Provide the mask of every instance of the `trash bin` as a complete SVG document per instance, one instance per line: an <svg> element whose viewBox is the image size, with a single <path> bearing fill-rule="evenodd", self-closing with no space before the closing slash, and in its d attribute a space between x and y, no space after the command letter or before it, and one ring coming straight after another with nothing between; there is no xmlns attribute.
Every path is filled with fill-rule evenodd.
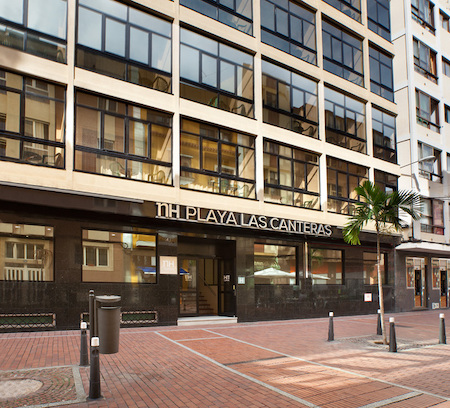
<svg viewBox="0 0 450 408"><path fill-rule="evenodd" d="M113 354L118 352L119 346L120 319L121 313L121 307L116 304L121 300L121 296L109 295L104 295L102 296L96 296L97 312L97 320L99 343L99 352L102 354Z"/></svg>

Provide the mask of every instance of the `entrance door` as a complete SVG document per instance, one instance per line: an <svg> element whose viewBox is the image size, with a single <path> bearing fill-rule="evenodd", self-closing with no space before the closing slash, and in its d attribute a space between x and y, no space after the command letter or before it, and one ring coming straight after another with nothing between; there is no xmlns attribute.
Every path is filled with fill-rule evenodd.
<svg viewBox="0 0 450 408"><path fill-rule="evenodd" d="M234 265L231 259L219 259L219 291L220 295L219 300L219 314L226 316L235 316L236 308L236 288L234 278Z"/></svg>
<svg viewBox="0 0 450 408"><path fill-rule="evenodd" d="M423 295L422 275L422 271L420 270L415 270L415 307L422 307L423 305L423 298L422 293Z"/></svg>
<svg viewBox="0 0 450 408"><path fill-rule="evenodd" d="M440 297L440 308L444 308L448 307L447 299L448 285L447 274L447 270L440 270L440 288L441 292Z"/></svg>
<svg viewBox="0 0 450 408"><path fill-rule="evenodd" d="M179 267L180 291L180 315L188 315L190 316L199 314L198 313L197 279L198 263L198 259L191 259L183 258L179 260L180 269Z"/></svg>

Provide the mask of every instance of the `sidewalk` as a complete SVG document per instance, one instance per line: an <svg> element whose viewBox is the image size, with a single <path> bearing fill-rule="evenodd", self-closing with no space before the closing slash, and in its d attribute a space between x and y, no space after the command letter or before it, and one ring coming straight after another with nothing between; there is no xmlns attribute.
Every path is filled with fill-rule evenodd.
<svg viewBox="0 0 450 408"><path fill-rule="evenodd" d="M334 342L328 342L328 318L186 327L167 326L163 327L121 329L119 354L100 356L102 383L102 400L86 401L89 390L89 367L78 367L80 332L0 333L0 407L40 406L101 407L319 407L327 408L380 407L400 408L413 407L450 408L450 345L439 345L439 313L445 312L447 327L450 323L450 310L436 310L386 315L395 317L398 353L389 353L387 346L375 345L377 316L334 317Z"/></svg>

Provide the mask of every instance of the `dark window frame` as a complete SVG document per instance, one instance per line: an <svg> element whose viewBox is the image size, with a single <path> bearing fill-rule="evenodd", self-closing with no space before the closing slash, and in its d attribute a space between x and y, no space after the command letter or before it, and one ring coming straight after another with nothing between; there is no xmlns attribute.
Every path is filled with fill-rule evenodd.
<svg viewBox="0 0 450 408"><path fill-rule="evenodd" d="M416 88L416 121L423 126L440 134L439 108L439 101L424 92L423 92ZM427 112L421 104L422 97L428 98L430 102L428 102L431 111ZM435 116L435 121L432 121L432 116Z"/></svg>
<svg viewBox="0 0 450 408"><path fill-rule="evenodd" d="M372 109L372 123L373 145L374 157L391 162L392 163L397 163L397 145L396 134L395 117L373 106ZM382 143L377 142L379 132L376 131L373 122L381 123L382 132L380 135ZM394 122L394 126L393 127L386 123L385 116L389 116L393 118ZM393 140L385 135L386 134L385 129L392 129L394 136ZM374 110L375 110L381 113L381 120L376 119L373 114Z"/></svg>
<svg viewBox="0 0 450 408"><path fill-rule="evenodd" d="M450 17L445 13L441 10L440 11L441 27L448 32L450 32Z"/></svg>
<svg viewBox="0 0 450 408"><path fill-rule="evenodd" d="M324 0L324 1L340 11L348 16L353 19L361 23L361 0ZM359 3L359 8L354 4L355 3Z"/></svg>
<svg viewBox="0 0 450 408"><path fill-rule="evenodd" d="M422 197L422 199L424 210L421 215L420 225L421 227L421 232L429 233L437 235L444 235L445 231L444 212L444 201L425 197ZM438 210L440 210L440 217L443 221L442 224L436 224L436 219L435 215ZM426 209L427 205L424 203L429 203L429 209L431 210L431 214L427 213ZM421 222L425 220L429 222Z"/></svg>
<svg viewBox="0 0 450 408"><path fill-rule="evenodd" d="M370 45L369 48L370 72L371 90L374 93L392 102L394 101L393 61L393 58L376 47ZM385 76L383 72L383 67L390 71L390 79L391 85L390 87L383 83L382 84L382 80ZM378 81L374 78L374 71L377 67ZM389 59L390 64L388 65L384 60ZM377 86L380 89L377 93Z"/></svg>
<svg viewBox="0 0 450 408"><path fill-rule="evenodd" d="M413 20L414 20L434 35L435 33L434 10L434 4L427 0L411 0L411 11Z"/></svg>
<svg viewBox="0 0 450 408"><path fill-rule="evenodd" d="M442 183L443 177L442 173L441 156L441 151L426 143L418 142L419 163L419 172L420 176L429 180ZM431 162L420 161L420 159L429 156L435 156L435 161Z"/></svg>
<svg viewBox="0 0 450 408"><path fill-rule="evenodd" d="M442 72L445 76L450 77L450 61L443 57L442 58Z"/></svg>
<svg viewBox="0 0 450 408"><path fill-rule="evenodd" d="M436 62L437 57L437 53L435 51L419 40L413 37L414 64L415 71L419 73L434 83L438 82Z"/></svg>
<svg viewBox="0 0 450 408"><path fill-rule="evenodd" d="M339 251L341 254L340 262L341 264L341 271L342 275L340 283L316 283L312 282L313 287L317 285L320 286L332 286L337 287L346 285L346 271L345 252L343 249L334 247L322 246L310 245L308 252L308 269L313 282L313 276L312 266L313 258L312 253L314 250L333 251Z"/></svg>
<svg viewBox="0 0 450 408"><path fill-rule="evenodd" d="M374 171L374 180L376 185L383 191L387 193L392 193L390 192L398 191L398 176L389 173L376 169Z"/></svg>
<svg viewBox="0 0 450 408"><path fill-rule="evenodd" d="M376 33L385 39L389 41L391 40L390 10L390 0L367 0L367 7L370 11L370 2L374 5L377 13L368 12L368 26L370 30ZM381 10L387 10L388 22L387 20L388 25L387 26L380 21ZM385 6L387 2L388 7Z"/></svg>

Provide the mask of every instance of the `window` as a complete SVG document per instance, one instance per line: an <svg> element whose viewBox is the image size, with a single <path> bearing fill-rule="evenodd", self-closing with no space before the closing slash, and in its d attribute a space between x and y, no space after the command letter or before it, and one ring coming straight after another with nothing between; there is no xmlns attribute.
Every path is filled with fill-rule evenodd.
<svg viewBox="0 0 450 408"><path fill-rule="evenodd" d="M323 0L327 3L331 5L350 17L359 22L361 22L361 4L360 0Z"/></svg>
<svg viewBox="0 0 450 408"><path fill-rule="evenodd" d="M255 185L255 138L252 136L190 120L183 119L180 144L180 165L181 169L180 182L181 187L190 189L199 190L245 198L256 198Z"/></svg>
<svg viewBox="0 0 450 408"><path fill-rule="evenodd" d="M0 159L60 168L64 168L65 108L65 91L64 87L40 80L23 76L0 70L0 77L6 78L0 84Z"/></svg>
<svg viewBox="0 0 450 408"><path fill-rule="evenodd" d="M114 282L137 283L157 283L156 258L156 235L142 232L125 232L90 230L82 230L82 237L83 254L82 277L82 282Z"/></svg>
<svg viewBox="0 0 450 408"><path fill-rule="evenodd" d="M436 66L436 52L430 48L420 41L414 38L413 40L414 56L414 67L415 71L419 73L432 81L432 82L437 83Z"/></svg>
<svg viewBox="0 0 450 408"><path fill-rule="evenodd" d="M326 141L330 143L363 153L366 153L365 113L365 104L329 88L325 88L325 111Z"/></svg>
<svg viewBox="0 0 450 408"><path fill-rule="evenodd" d="M315 23L315 13L307 9L292 1L284 0L280 1L276 0L261 0L261 41L312 64L316 64L317 62Z"/></svg>
<svg viewBox="0 0 450 408"><path fill-rule="evenodd" d="M432 147L432 146L420 142L418 143L419 165L419 170L421 176L428 179L432 181L442 182L441 156L441 151ZM425 160L421 161L421 159L433 157L434 155L435 160Z"/></svg>
<svg viewBox="0 0 450 408"><path fill-rule="evenodd" d="M344 283L343 268L343 251L339 250L316 248L310 248L309 255L310 270L313 285L341 285Z"/></svg>
<svg viewBox="0 0 450 408"><path fill-rule="evenodd" d="M358 37L324 20L322 23L323 39L324 69L330 72L363 87L363 70L362 41Z"/></svg>
<svg viewBox="0 0 450 408"><path fill-rule="evenodd" d="M396 138L396 132L395 117L374 107L372 109L372 121L373 143L373 153L374 157L394 163L397 163Z"/></svg>
<svg viewBox="0 0 450 408"><path fill-rule="evenodd" d="M180 0L180 4L221 22L252 36L253 33L252 16L252 0Z"/></svg>
<svg viewBox="0 0 450 408"><path fill-rule="evenodd" d="M320 209L319 190L319 155L314 153L288 146L264 140L264 197L266 202L270 202L284 204L313 209Z"/></svg>
<svg viewBox="0 0 450 408"><path fill-rule="evenodd" d="M318 138L318 120L317 97L317 83L300 75L265 61L262 61L262 66L263 76L262 80L263 92L263 118L264 122L291 130L314 138Z"/></svg>
<svg viewBox="0 0 450 408"><path fill-rule="evenodd" d="M450 20L449 16L444 13L441 10L440 12L440 16L441 24L442 28L448 32L450 32Z"/></svg>
<svg viewBox="0 0 450 408"><path fill-rule="evenodd" d="M253 94L253 56L224 44L185 29L181 29L180 64L181 87L180 91L181 97L248 117L254 117Z"/></svg>
<svg viewBox="0 0 450 408"><path fill-rule="evenodd" d="M171 37L171 24L165 20L113 0L103 0L99 2L94 2L90 0L79 0L78 11L78 26L76 60L77 66L109 76L165 92L171 92L171 67L172 61L171 50L172 46Z"/></svg>
<svg viewBox="0 0 450 408"><path fill-rule="evenodd" d="M422 215L420 220L421 226L421 231L424 232L439 235L444 235L444 225L443 210L444 202L439 200L426 198L422 198Z"/></svg>
<svg viewBox="0 0 450 408"><path fill-rule="evenodd" d="M391 37L390 30L390 0L367 0L368 14L368 28L382 37L390 42Z"/></svg>
<svg viewBox="0 0 450 408"><path fill-rule="evenodd" d="M371 91L372 92L383 97L393 102L394 101L393 84L393 74L392 57L384 53L378 49L370 45L369 51L370 61L370 69Z"/></svg>
<svg viewBox="0 0 450 408"><path fill-rule="evenodd" d="M76 135L75 170L162 184L172 184L171 161L172 138L171 133L172 120L171 115L116 100L80 92L76 93Z"/></svg>
<svg viewBox="0 0 450 408"><path fill-rule="evenodd" d="M443 58L442 59L442 68L443 74L447 76L448 77L450 77L450 63L447 59Z"/></svg>
<svg viewBox="0 0 450 408"><path fill-rule="evenodd" d="M439 102L430 96L421 91L416 89L416 118L418 123L436 132L440 133L439 118Z"/></svg>
<svg viewBox="0 0 450 408"><path fill-rule="evenodd" d="M296 285L296 248L292 246L288 246L261 244L254 244L254 280L255 286L260 285Z"/></svg>
<svg viewBox="0 0 450 408"><path fill-rule="evenodd" d="M355 188L368 179L368 168L331 157L327 157L327 175L328 211L341 214L352 215L355 209L354 203L360 201L360 197L355 193Z"/></svg>
<svg viewBox="0 0 450 408"><path fill-rule="evenodd" d="M0 223L0 248L3 248L3 252L0 252L0 280L7 281L53 281L53 267L54 263L53 240L53 227L48 226L20 224Z"/></svg>
<svg viewBox="0 0 450 408"><path fill-rule="evenodd" d="M388 194L398 190L398 176L391 174L375 169L374 173L375 179L375 183L380 189Z"/></svg>
<svg viewBox="0 0 450 408"><path fill-rule="evenodd" d="M67 20L67 0L14 0L12 3L4 0L0 2L0 45L2 45L20 50L35 55L62 63L66 63L66 42Z"/></svg>
<svg viewBox="0 0 450 408"><path fill-rule="evenodd" d="M377 253L373 252L363 252L363 279L365 285L377 285L378 283ZM386 284L387 280L386 278L387 272L385 259L387 258L387 254L381 252L380 257L380 272L381 276L382 284Z"/></svg>
<svg viewBox="0 0 450 408"><path fill-rule="evenodd" d="M445 121L446 123L450 123L450 107L446 105L444 105L445 115Z"/></svg>
<svg viewBox="0 0 450 408"><path fill-rule="evenodd" d="M434 34L435 31L434 26L434 4L427 0L411 0L411 6L412 18L420 24Z"/></svg>

